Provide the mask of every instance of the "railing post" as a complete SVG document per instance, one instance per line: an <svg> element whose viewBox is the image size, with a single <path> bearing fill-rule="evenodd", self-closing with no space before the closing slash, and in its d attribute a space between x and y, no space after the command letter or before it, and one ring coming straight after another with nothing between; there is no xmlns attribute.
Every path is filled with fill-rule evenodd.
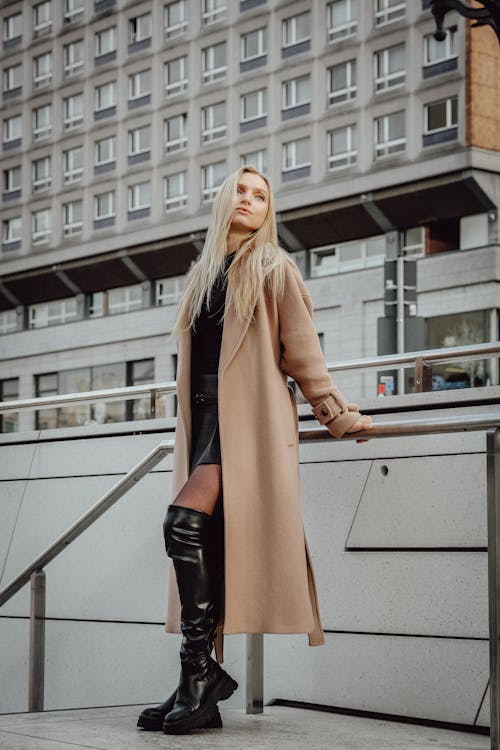
<svg viewBox="0 0 500 750"><path fill-rule="evenodd" d="M246 714L252 714L263 713L263 671L264 661L263 646L264 642L262 633L256 634L247 634L246 639Z"/></svg>
<svg viewBox="0 0 500 750"><path fill-rule="evenodd" d="M46 579L44 570L34 572L31 576L30 627L29 675L29 712L43 712L44 702L44 679L45 657L45 605Z"/></svg>
<svg viewBox="0 0 500 750"><path fill-rule="evenodd" d="M489 641L490 663L490 734L492 750L499 750L500 706L499 684L500 686L499 656L500 588L500 428L488 430L487 437L487 505L488 527L488 580L489 602Z"/></svg>
<svg viewBox="0 0 500 750"><path fill-rule="evenodd" d="M431 391L432 389L432 367L421 358L417 358L415 361L415 392L417 393Z"/></svg>

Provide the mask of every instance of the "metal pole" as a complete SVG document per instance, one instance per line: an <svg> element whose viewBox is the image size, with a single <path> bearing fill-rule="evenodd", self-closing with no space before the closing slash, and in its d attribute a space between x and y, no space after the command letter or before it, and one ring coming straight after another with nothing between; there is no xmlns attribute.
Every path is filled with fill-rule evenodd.
<svg viewBox="0 0 500 750"><path fill-rule="evenodd" d="M246 641L246 714L253 714L263 713L263 671L264 655L263 646L264 642L262 633L257 634L247 634Z"/></svg>
<svg viewBox="0 0 500 750"><path fill-rule="evenodd" d="M404 299L405 295L404 284L404 256L398 256L397 261L397 354L403 354L405 350L404 324L405 322L405 306ZM398 385L397 394L405 394L405 387L404 368L398 368Z"/></svg>
<svg viewBox="0 0 500 750"><path fill-rule="evenodd" d="M31 576L30 626L29 676L29 712L38 712L43 711L44 703L44 678L45 656L45 610L46 578L44 570L34 572Z"/></svg>
<svg viewBox="0 0 500 750"><path fill-rule="evenodd" d="M500 734L499 736L500 720L499 687L500 683L499 666L499 650L498 646L499 636L500 592L500 428L487 431L487 506L488 528L488 580L489 602L489 639L490 661L490 745L492 750L499 750Z"/></svg>

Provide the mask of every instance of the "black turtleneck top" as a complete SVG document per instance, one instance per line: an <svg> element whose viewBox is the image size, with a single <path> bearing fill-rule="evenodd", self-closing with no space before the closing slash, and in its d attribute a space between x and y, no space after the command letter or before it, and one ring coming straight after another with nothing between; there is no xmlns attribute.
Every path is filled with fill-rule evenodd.
<svg viewBox="0 0 500 750"><path fill-rule="evenodd" d="M212 373L217 374L221 347L223 328L223 317L224 313L227 282L226 273L234 257L235 252L226 256L224 265L215 281L211 292L209 310L205 300L200 314L195 323L195 330L191 329L191 371L192 381L196 379L197 375Z"/></svg>

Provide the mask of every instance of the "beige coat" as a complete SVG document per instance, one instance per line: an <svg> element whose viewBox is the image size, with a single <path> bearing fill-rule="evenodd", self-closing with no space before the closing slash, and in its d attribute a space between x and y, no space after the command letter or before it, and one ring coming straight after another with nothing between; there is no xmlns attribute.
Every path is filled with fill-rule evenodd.
<svg viewBox="0 0 500 750"><path fill-rule="evenodd" d="M311 300L295 262L287 260L285 293L280 303L267 292L261 294L251 323L239 324L231 304L232 291L229 283L226 298L227 314L224 325L219 366L219 419L225 528L225 597L223 622L219 626L217 656L222 661L222 633L307 633L312 646L324 643L311 560L304 533L300 504L297 410L294 397L287 385L287 374L297 382L321 422L338 438L351 427L359 416L358 412L348 410L346 400L332 385L312 320ZM188 479L191 430L190 389L191 336L188 331L179 337L177 382L178 410L174 456L173 499ZM179 632L180 607L175 577L171 566L168 614L166 628L167 632Z"/></svg>

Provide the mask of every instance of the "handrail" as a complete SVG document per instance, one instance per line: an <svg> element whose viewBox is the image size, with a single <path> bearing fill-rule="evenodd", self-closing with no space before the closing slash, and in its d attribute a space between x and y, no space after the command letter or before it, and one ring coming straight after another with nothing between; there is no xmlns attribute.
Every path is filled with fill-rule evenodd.
<svg viewBox="0 0 500 750"><path fill-rule="evenodd" d="M5 587L0 592L0 607L4 604L25 585L29 582L31 575L37 571L41 570L90 526L169 453L174 450L174 440L168 440L160 443L153 449L109 490L83 515L22 571Z"/></svg>
<svg viewBox="0 0 500 750"><path fill-rule="evenodd" d="M485 358L489 355L500 354L500 341L490 343L410 352L402 354L397 354L348 360L341 362L331 362L327 363L328 372L341 372L357 369L391 369L398 365L449 361L455 359L480 359ZM65 394L0 402L0 414L7 412L31 408L36 410L51 406L64 406L76 403L89 403L101 400L110 401L125 399L134 399L150 395L154 402L159 395L176 393L176 381L167 381L158 383Z"/></svg>
<svg viewBox="0 0 500 750"><path fill-rule="evenodd" d="M416 351L399 354L384 355L371 358L363 358L328 364L329 371L341 372L346 370L375 368L382 369L390 369L396 365L412 364L419 359L428 362L444 362L456 359L482 359L490 355L500 353L500 341L490 343Z"/></svg>

